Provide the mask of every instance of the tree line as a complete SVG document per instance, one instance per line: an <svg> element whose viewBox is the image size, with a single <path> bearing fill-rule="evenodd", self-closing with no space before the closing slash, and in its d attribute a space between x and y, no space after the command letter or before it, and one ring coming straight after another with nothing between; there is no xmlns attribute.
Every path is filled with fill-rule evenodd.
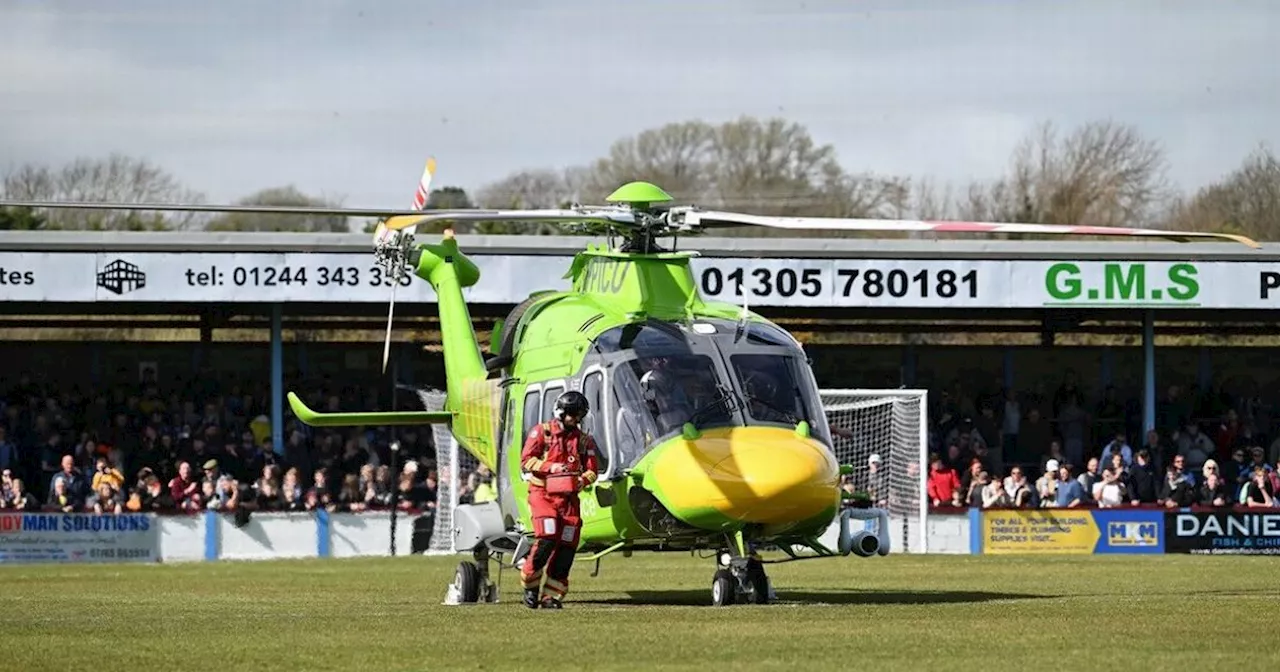
<svg viewBox="0 0 1280 672"><path fill-rule="evenodd" d="M603 156L586 165L565 168L535 167L517 170L470 193L457 185L433 189L426 204L429 209L475 207L513 209L561 207L574 203L598 203L617 186L632 180L648 180L665 188L678 202L765 215L938 219L1108 226L1143 226L1240 233L1262 240L1280 239L1280 163L1269 148L1261 145L1242 159L1236 169L1191 193L1181 192L1168 178L1169 165L1161 145L1132 126L1102 119L1063 132L1046 122L1019 142L1002 176L961 186L845 168L832 145L817 143L804 126L787 120L744 118L717 124L696 120L668 124L617 140ZM0 190L4 198L25 200L205 203L204 196L145 159L114 154L103 158L82 158L58 168L30 163L5 172ZM283 231L348 232L345 217L252 214L156 213L79 210L36 211L0 208L0 229ZM306 194L291 185L266 188L236 201L242 205L341 207L341 200ZM459 228L461 232L555 234L565 232L555 225L481 223ZM717 235L797 235L791 231L729 230ZM371 232L376 222L365 221L364 229Z"/></svg>

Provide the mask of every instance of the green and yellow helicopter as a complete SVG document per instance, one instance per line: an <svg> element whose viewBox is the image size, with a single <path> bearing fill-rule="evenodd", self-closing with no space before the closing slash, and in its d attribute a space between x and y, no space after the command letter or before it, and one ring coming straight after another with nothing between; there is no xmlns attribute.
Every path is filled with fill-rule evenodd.
<svg viewBox="0 0 1280 672"><path fill-rule="evenodd" d="M883 555L889 552L887 511L862 505L845 506L839 479L853 467L837 464L830 430L804 347L783 329L740 305L702 300L689 265L696 252L663 250L658 241L725 226L758 226L798 230L971 232L1227 239L1257 247L1253 241L1236 235L1104 227L757 216L674 205L665 191L647 181L624 184L606 199L609 205L546 210L423 210L434 161L426 169L412 210L391 210L135 204L0 202L0 206L340 215L381 219L374 237L374 256L389 274L400 280L410 273L429 283L437 295L446 377L446 399L443 411L318 413L290 392L287 400L300 422L315 426L377 426L447 424L459 445L496 475L497 501L459 505L453 513L454 547L473 556L460 564L449 591L451 603L497 601L488 562L517 567L528 552L530 520L519 456L530 429L550 416L555 399L565 390L580 390L591 403L586 423L602 450L601 478L581 494L583 522L579 552L592 562L618 551L713 551L717 565L712 581L711 604L766 603L774 594L764 564L809 558ZM609 240L576 254L566 274L572 289L534 291L495 327L491 357L483 356L462 291L480 281L482 271L460 250L451 228L436 243L416 244L413 232L423 223L484 221L561 223ZM837 549L828 548L818 541L833 523L839 525ZM755 550L776 547L786 556L765 562Z"/></svg>

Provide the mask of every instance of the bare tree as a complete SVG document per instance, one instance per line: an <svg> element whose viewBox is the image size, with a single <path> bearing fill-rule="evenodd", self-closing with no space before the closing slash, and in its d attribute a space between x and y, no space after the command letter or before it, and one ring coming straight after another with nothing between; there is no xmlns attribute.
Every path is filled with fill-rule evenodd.
<svg viewBox="0 0 1280 672"><path fill-rule="evenodd" d="M700 120L672 123L619 140L610 147L608 155L589 164L564 171L543 170L519 172L481 190L478 200L484 207L555 207L572 202L598 203L620 185L636 180L650 181L662 187L678 202L764 214L819 216L869 217L900 215L910 205L909 183L902 179L865 174L852 176L841 168L832 145L818 145L803 126L778 119L761 120L745 117L715 126ZM717 235L805 235L792 231L773 231L750 227L737 227L717 231ZM518 230L546 233L550 231L525 226Z"/></svg>
<svg viewBox="0 0 1280 672"><path fill-rule="evenodd" d="M339 216L249 213L226 213L218 216L208 223L207 229L211 231L305 232L338 232L345 233L350 231L347 217ZM292 185L264 189L237 201L238 205L281 206L296 207L341 207L339 202L306 195Z"/></svg>
<svg viewBox="0 0 1280 672"><path fill-rule="evenodd" d="M1170 208L1170 225L1178 229L1238 233L1266 240L1280 239L1280 162L1267 146L1260 146L1249 154L1237 169L1218 182L1202 188L1190 199L1179 199Z"/></svg>
<svg viewBox="0 0 1280 672"><path fill-rule="evenodd" d="M2 185L3 196L13 199L49 201L196 204L204 202L202 195L185 187L172 175L143 159L116 154L98 159L80 158L58 169L36 164L24 165L5 175ZM195 228L204 218L197 213L90 210L52 210L40 213L44 228L80 230L153 230Z"/></svg>
<svg viewBox="0 0 1280 672"><path fill-rule="evenodd" d="M711 154L717 132L709 123L698 120L667 124L655 129L648 129L634 136L616 141L610 148L607 156L597 160L581 173L583 178L581 186L587 193L600 194L596 199L601 198L627 182L638 180L648 181L661 186L677 200L685 202L699 202L705 199L711 186L712 173Z"/></svg>
<svg viewBox="0 0 1280 672"><path fill-rule="evenodd" d="M477 192L476 200L479 207L495 209L544 209L565 207L577 200L574 186L569 177L581 185L582 175L579 171L570 176L567 171L540 169L513 173L498 181L484 186ZM481 222L473 225L470 230L486 234L521 234L558 235L566 232L558 225L534 222L521 223L503 222Z"/></svg>
<svg viewBox="0 0 1280 672"><path fill-rule="evenodd" d="M1130 226L1148 223L1158 215L1158 208L1170 195L1166 177L1167 165L1158 143L1143 138L1134 127L1107 121L1095 121L1082 126L1060 141L1052 124L1046 123L1024 139L1013 155L1009 174L991 183L971 186L967 202L961 205L962 216L975 220L1107 226Z"/></svg>

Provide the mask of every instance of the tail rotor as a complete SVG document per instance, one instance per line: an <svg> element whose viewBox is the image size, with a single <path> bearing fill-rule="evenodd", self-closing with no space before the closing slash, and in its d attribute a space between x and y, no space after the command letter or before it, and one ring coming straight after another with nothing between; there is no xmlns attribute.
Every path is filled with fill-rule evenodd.
<svg viewBox="0 0 1280 672"><path fill-rule="evenodd" d="M386 276L391 281L391 292L382 363L382 373L386 373L389 357L391 335L395 305L396 289L409 275L408 255L417 223L405 224L417 218L410 215L389 218L378 223L374 236L375 261L381 266ZM427 162L413 199L413 209L425 212L430 192L430 186L436 167L435 158L429 158Z"/></svg>

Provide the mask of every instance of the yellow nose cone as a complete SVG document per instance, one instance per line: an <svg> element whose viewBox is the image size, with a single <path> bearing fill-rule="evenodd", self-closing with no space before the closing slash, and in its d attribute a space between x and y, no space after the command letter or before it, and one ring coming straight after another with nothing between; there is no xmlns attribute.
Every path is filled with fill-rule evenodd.
<svg viewBox="0 0 1280 672"><path fill-rule="evenodd" d="M821 444L782 428L746 427L709 430L696 440L677 440L660 447L645 483L672 513L689 524L712 529L743 523L777 525L808 520L838 505L838 464Z"/></svg>

